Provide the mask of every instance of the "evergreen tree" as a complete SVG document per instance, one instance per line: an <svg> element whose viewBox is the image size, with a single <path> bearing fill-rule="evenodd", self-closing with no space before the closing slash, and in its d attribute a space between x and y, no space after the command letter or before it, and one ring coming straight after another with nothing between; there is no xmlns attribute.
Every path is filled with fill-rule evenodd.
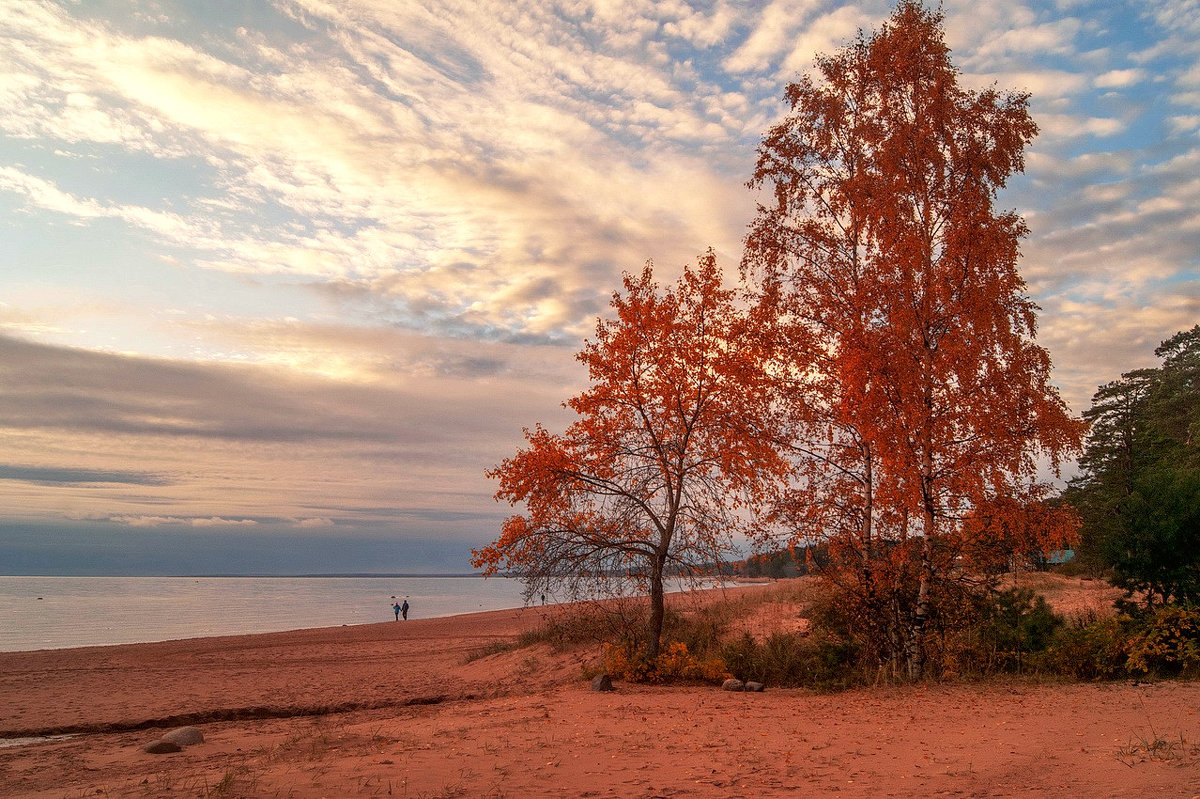
<svg viewBox="0 0 1200 799"><path fill-rule="evenodd" d="M1142 598L1146 605L1200 601L1200 444L1200 329L1199 325L1168 338L1154 353L1164 360L1159 368L1134 370L1099 388L1085 417L1092 425L1080 463L1082 471L1063 495L1078 510L1083 522L1079 556L1086 562L1113 569L1113 583Z"/></svg>

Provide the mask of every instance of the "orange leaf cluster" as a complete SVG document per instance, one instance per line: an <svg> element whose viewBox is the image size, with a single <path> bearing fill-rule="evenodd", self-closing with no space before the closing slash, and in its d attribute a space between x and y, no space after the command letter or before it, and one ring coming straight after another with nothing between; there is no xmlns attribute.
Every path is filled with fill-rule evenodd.
<svg viewBox="0 0 1200 799"><path fill-rule="evenodd" d="M538 427L526 431L526 447L488 473L500 483L496 498L525 508L505 523L496 542L474 552L473 564L491 574L504 569L522 576L530 593L552 583L636 574L643 577L652 596L651 646L655 648L661 627L663 579L673 573L688 573L721 561L730 550L734 533L744 526L786 466L763 427L772 387L749 326L710 251L693 267L686 267L675 288L663 290L655 283L651 266L624 278L624 292L612 297L615 318L598 322L594 339L587 342L577 358L588 368L590 388L565 403L578 417L562 435Z"/></svg>
<svg viewBox="0 0 1200 799"><path fill-rule="evenodd" d="M905 0L880 30L817 62L822 80L805 79L787 89L791 112L764 137L751 186L771 189L747 238L743 274L758 285L760 319L777 330L780 358L777 370L796 462L792 489L776 514L798 540L834 537L863 581L877 579L884 557L915 559L915 636L928 613L929 583L946 575L937 563L955 563L967 542L963 520L984 506L996 508L1012 497L1038 498L1046 489L1036 483L1040 463L1056 466L1079 448L1084 426L1069 413L1050 381L1050 356L1035 343L1036 311L1016 267L1025 225L1015 213L996 210L994 200L1010 175L1023 169L1023 150L1036 133L1025 95L961 89L941 32L942 15Z"/></svg>

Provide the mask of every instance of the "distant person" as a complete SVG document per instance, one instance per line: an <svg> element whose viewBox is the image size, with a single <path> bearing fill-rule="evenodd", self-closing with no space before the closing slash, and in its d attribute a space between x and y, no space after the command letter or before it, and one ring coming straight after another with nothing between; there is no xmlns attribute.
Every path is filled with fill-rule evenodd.
<svg viewBox="0 0 1200 799"><path fill-rule="evenodd" d="M543 594L541 594L541 604L544 606L546 603L546 596L543 592Z"/></svg>
<svg viewBox="0 0 1200 799"><path fill-rule="evenodd" d="M400 619L401 610L402 610L400 603L395 603L392 606L395 614L396 620Z"/></svg>
<svg viewBox="0 0 1200 799"><path fill-rule="evenodd" d="M403 603L399 609L401 615L403 616L404 620L407 620L409 609L409 604L406 598Z"/></svg>

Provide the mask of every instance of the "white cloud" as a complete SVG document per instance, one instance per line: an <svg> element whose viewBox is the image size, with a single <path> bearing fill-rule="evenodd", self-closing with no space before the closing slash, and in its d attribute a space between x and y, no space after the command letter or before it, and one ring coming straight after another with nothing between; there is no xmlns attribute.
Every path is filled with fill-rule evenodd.
<svg viewBox="0 0 1200 799"><path fill-rule="evenodd" d="M1132 69L1112 70L1096 77L1094 83L1095 87L1112 89L1126 88L1144 82L1149 76L1145 69L1134 68Z"/></svg>
<svg viewBox="0 0 1200 799"><path fill-rule="evenodd" d="M663 22L664 30L667 34L681 38L700 48L708 48L724 43L731 34L738 15L728 2L717 2L710 13L695 9L683 2L677 3L659 3L656 10L659 14L666 12L671 15Z"/></svg>
<svg viewBox="0 0 1200 799"><path fill-rule="evenodd" d="M94 140L170 152L184 141L199 142L229 192L223 197L197 197L189 213L169 213L26 189L31 201L84 215L118 217L198 252L195 263L236 274L283 275L377 286L387 275L405 274L404 282L389 281L388 295L486 328L543 334L582 323L575 300L541 297L524 308L508 306L532 282L547 281L570 295L584 288L569 258L582 247L607 264L610 286L621 268L634 268L648 256L682 261L712 243L730 252L750 204L735 178L717 190L711 163L686 153L708 153L748 134L744 99L701 84L685 69L681 85L645 49L658 27L603 5L586 9L601 22L616 13L629 40L595 51L543 14L514 15L506 6L367 3L347 7L314 2L292 6L300 19L334 25L333 52L298 47L285 51L248 32L234 46L270 67L255 72L169 39L126 37L101 28L83 28L64 15L48 14L25 32L54 41L57 64L44 72L43 90L60 92L62 112L41 119L41 129L68 140L90 130ZM733 24L729 7L702 19L682 8L655 11L680 23L678 34L711 39ZM272 204L301 221L298 225L247 225ZM472 264L453 285L443 283L446 264ZM589 306L608 290L588 277ZM583 103L583 94L606 93L609 104ZM363 76L379 82L395 99L384 100ZM729 214L730 203L740 196L743 212ZM54 76L71 74L70 88Z"/></svg>
<svg viewBox="0 0 1200 799"><path fill-rule="evenodd" d="M30 205L40 209L86 221L102 217L122 219L131 225L154 232L166 239L181 243L203 241L212 234L197 227L195 222L174 214L161 212L139 206L127 205L106 205L93 198L80 198L62 190L48 181L10 167L0 167L0 190L7 191L23 196Z"/></svg>
<svg viewBox="0 0 1200 799"><path fill-rule="evenodd" d="M1064 114L1040 114L1036 118L1042 133L1051 136L1060 141L1080 136L1107 137L1117 135L1126 129L1127 123L1117 119L1097 117L1086 117Z"/></svg>
<svg viewBox="0 0 1200 799"><path fill-rule="evenodd" d="M852 41L858 30L872 27L878 20L863 13L856 5L846 5L819 17L799 31L788 43L790 49L782 64L781 77L790 78L809 68L813 63L815 54L832 54Z"/></svg>
<svg viewBox="0 0 1200 799"><path fill-rule="evenodd" d="M297 528L304 529L316 529L333 527L335 524L331 519L325 518L307 518L303 519L295 520L294 524Z"/></svg>
<svg viewBox="0 0 1200 799"><path fill-rule="evenodd" d="M109 520L132 527L157 527L166 525L177 526L187 526L196 528L250 526L256 526L258 521L250 519L227 519L215 516L206 518L195 518L167 516L113 516Z"/></svg>

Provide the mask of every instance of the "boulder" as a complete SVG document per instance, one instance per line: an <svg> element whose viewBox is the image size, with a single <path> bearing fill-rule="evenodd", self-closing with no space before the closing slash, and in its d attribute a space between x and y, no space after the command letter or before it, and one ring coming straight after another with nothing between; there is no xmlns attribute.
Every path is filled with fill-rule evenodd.
<svg viewBox="0 0 1200 799"><path fill-rule="evenodd" d="M614 691L615 688L609 675L605 674L600 674L593 678L591 685L591 690L596 691Z"/></svg>
<svg viewBox="0 0 1200 799"><path fill-rule="evenodd" d="M740 692L746 690L745 684L740 680L733 678L726 679L722 685L722 689L727 691Z"/></svg>
<svg viewBox="0 0 1200 799"><path fill-rule="evenodd" d="M745 691L750 692L763 692L765 688L764 684L760 682L748 681L745 684Z"/></svg>
<svg viewBox="0 0 1200 799"><path fill-rule="evenodd" d="M163 739L159 739L145 744L141 747L143 751L150 754L161 754L178 752L182 750L181 745Z"/></svg>
<svg viewBox="0 0 1200 799"><path fill-rule="evenodd" d="M171 742L183 747L203 743L205 739L201 731L195 727L181 727L167 732L162 738L162 740Z"/></svg>

